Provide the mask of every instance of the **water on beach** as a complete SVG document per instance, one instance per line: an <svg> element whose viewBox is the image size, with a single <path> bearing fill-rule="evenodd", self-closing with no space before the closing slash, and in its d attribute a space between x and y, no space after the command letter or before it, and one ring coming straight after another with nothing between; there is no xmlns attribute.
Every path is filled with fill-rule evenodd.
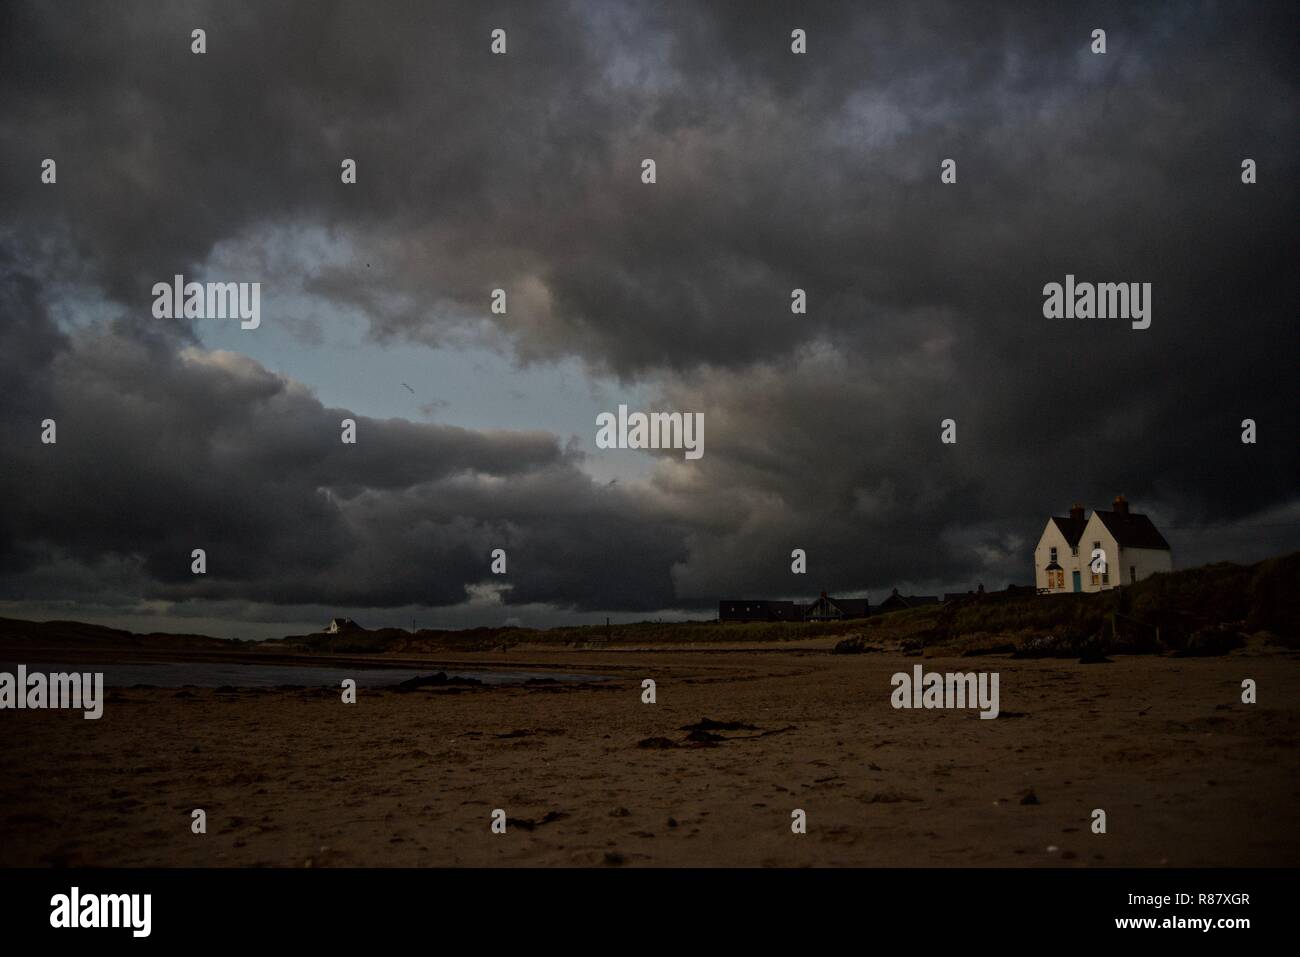
<svg viewBox="0 0 1300 957"><path fill-rule="evenodd" d="M209 688L223 687L262 688L285 686L323 687L338 688L344 679L352 678L360 689L392 686L409 679L444 671L449 678L474 678L486 685L522 684L530 680L549 679L562 682L594 681L602 680L601 676L552 672L462 670L458 671L436 668L360 668L196 662L176 663L98 663L77 665L24 662L28 673L103 672L105 687L120 688L144 685L166 688L194 687ZM0 669L15 674L17 664L3 664Z"/></svg>

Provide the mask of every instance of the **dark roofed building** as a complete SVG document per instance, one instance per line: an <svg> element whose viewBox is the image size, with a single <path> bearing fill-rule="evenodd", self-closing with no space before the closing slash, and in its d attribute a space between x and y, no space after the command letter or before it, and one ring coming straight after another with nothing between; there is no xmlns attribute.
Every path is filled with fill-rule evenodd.
<svg viewBox="0 0 1300 957"><path fill-rule="evenodd" d="M1078 504L1073 507L1068 518L1051 517L1039 541L1034 558L1037 590L1042 594L1094 592L1136 582L1155 573L1173 570L1171 547L1147 515L1132 512L1123 494L1116 496L1111 510L1095 510L1087 520L1083 520L1084 508Z"/></svg>
<svg viewBox="0 0 1300 957"><path fill-rule="evenodd" d="M1099 510L1094 512L1114 538L1121 549L1147 549L1170 550L1170 545L1147 515L1128 512L1127 505L1121 498L1114 504L1122 506L1122 510L1106 511Z"/></svg>
<svg viewBox="0 0 1300 957"><path fill-rule="evenodd" d="M1121 494L1115 498L1110 511L1094 510L1080 544L1084 560L1099 551L1105 561L1100 573L1088 568L1084 576L1084 590L1105 590L1109 587L1135 583L1153 574L1173 570L1172 548L1147 515L1132 512L1125 497Z"/></svg>
<svg viewBox="0 0 1300 957"><path fill-rule="evenodd" d="M829 596L823 591L818 599L806 606L803 617L810 621L836 620L868 617L870 610L868 599L836 599Z"/></svg>
<svg viewBox="0 0 1300 957"><path fill-rule="evenodd" d="M1052 516L1050 520L1058 528L1065 540L1073 549L1077 549L1078 544L1087 524L1084 507L1078 503L1071 507L1069 517Z"/></svg>
<svg viewBox="0 0 1300 957"><path fill-rule="evenodd" d="M781 601L750 599L722 600L719 604L719 621L795 621L802 620L803 606L791 601Z"/></svg>
<svg viewBox="0 0 1300 957"><path fill-rule="evenodd" d="M877 609L878 613L884 613L929 605L940 604L939 596L903 596L895 587L889 597L882 602Z"/></svg>
<svg viewBox="0 0 1300 957"><path fill-rule="evenodd" d="M833 599L836 603L844 612L844 618L856 618L867 617L871 612L869 600L865 598L860 599Z"/></svg>
<svg viewBox="0 0 1300 957"><path fill-rule="evenodd" d="M744 599L738 600L723 600L719 602L719 621L816 621L849 619L866 617L871 613L868 599L835 599L823 592L817 600L807 604L785 600Z"/></svg>

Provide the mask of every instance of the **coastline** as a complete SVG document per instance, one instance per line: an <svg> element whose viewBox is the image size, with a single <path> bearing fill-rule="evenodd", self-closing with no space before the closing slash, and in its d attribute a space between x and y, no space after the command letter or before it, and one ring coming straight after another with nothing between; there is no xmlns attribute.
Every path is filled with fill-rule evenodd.
<svg viewBox="0 0 1300 957"><path fill-rule="evenodd" d="M585 671L613 676L602 683L361 691L356 705L343 705L336 690L112 689L101 721L55 710L7 713L9 744L0 755L0 812L8 838L0 849L0 866L583 866L587 865L748 866L1295 866L1300 844L1292 823L1300 776L1300 654L1254 643L1229 655L1204 659L1115 655L1113 664L1087 665L1067 660L882 653L847 656L791 647L745 656L715 649L544 650L533 647L423 659L325 656L330 667L366 665ZM919 663L938 671L997 670L1002 678L1002 715L982 721L975 710L912 712L890 707L890 677ZM1245 676L1259 682L1261 704L1242 705L1238 687ZM512 823L504 836L491 834L488 815L500 807ZM796 807L807 812L808 834L792 835L789 816ZM1104 807L1109 832L1090 833L1089 814ZM206 809L208 833L190 833L192 809ZM644 677L657 684L657 703L641 703Z"/></svg>

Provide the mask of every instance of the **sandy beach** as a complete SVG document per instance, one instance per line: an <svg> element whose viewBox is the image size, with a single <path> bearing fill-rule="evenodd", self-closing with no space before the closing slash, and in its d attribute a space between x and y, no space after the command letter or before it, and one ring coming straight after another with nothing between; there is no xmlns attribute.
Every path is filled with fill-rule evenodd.
<svg viewBox="0 0 1300 957"><path fill-rule="evenodd" d="M112 691L98 722L66 710L5 713L5 746L0 751L0 866L291 866L570 865L731 866L1157 866L1296 865L1300 860L1296 810L1300 786L1300 655L1259 645L1214 659L1116 655L1113 664L983 657L909 657L898 654L831 655L815 642L802 647L570 650L528 648L415 662L420 667L553 670L608 675L599 683L361 691L356 705L344 705L336 689L132 689ZM982 721L975 710L896 710L890 706L891 675L920 663L935 671L998 671L1002 714ZM1258 681L1259 704L1241 704L1242 678ZM509 819L506 835L491 833L491 813L501 807ZM207 811L207 834L190 832L195 807ZM791 833L792 810L807 812L807 834ZM645 677L657 683L657 704L640 701ZM1107 834L1091 833L1091 813L1106 811ZM703 720L737 726L729 729L688 730Z"/></svg>

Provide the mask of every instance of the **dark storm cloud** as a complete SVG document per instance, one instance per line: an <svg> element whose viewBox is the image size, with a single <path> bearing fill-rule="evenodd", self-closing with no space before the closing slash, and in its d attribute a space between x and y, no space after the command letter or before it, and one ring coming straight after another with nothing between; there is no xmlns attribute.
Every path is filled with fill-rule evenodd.
<svg viewBox="0 0 1300 957"><path fill-rule="evenodd" d="M185 589L168 557L204 530L242 557L205 586L212 596L316 602L324 591L384 602L453 601L481 577L483 548L500 535L565 559L516 581L511 600L654 608L788 583L789 548L808 547L820 585L875 588L898 578L954 582L976 574L1022 579L1044 517L1078 499L1101 506L1117 491L1184 524L1242 519L1296 500L1295 314L1297 54L1292 5L911 4L356 4L8 6L2 37L0 144L14 268L6 308L15 415L23 428L53 402L94 415L139 416L139 428L89 449L52 478L28 471L28 519L5 518L10 568L41 540L93 564L113 541L170 595ZM551 440L363 420L363 458L315 440L342 416L247 360L189 354L183 325L162 332L147 322L147 288L261 227L321 225L348 239L355 261L322 266L303 281L312 293L362 310L377 338L435 344L477 339L532 363L573 355L707 416L707 453L700 463L668 465L639 498L594 487ZM1041 287L1069 273L1083 279L1153 283L1153 326L1043 320ZM70 334L37 317L54 275L92 280L135 314L104 333ZM145 470L181 508L152 516L140 498ZM42 157L60 159L58 189L38 184ZM488 31L509 29L510 55L489 56ZM510 291L509 315L488 315L489 290ZM939 445L939 419L958 419L958 446ZM1243 187L1238 168L1247 155L1259 163L1260 183ZM338 184L341 157L358 159L359 184ZM1260 422L1260 445L1238 442L1241 418ZM791 288L808 290L809 316L789 314ZM808 30L809 55L789 54L789 30ZM958 185L939 185L939 160L958 160ZM209 54L189 54L189 30L207 29ZM1092 28L1108 30L1108 54L1087 51ZM657 159L659 183L640 183L641 158ZM85 475L106 470L104 491L87 499Z"/></svg>
<svg viewBox="0 0 1300 957"><path fill-rule="evenodd" d="M581 608L603 607L612 600L629 609L664 607L674 599L668 567L686 556L671 517L616 488L598 486L579 468L580 457L541 433L489 432L356 416L357 444L342 444L340 424L348 411L324 408L307 389L240 355L141 339L117 322L58 334L28 279L5 274L0 335L8 401L17 413L0 420L0 439L7 451L0 493L5 503L0 571L7 579L4 600L59 600L74 594L106 604L130 600L245 599L270 603L328 603L373 606L457 604L467 599L471 586L493 584L488 568L492 548L504 548L514 563L507 600ZM58 443L44 446L37 439L43 418L57 422ZM189 556L195 547L207 552L208 575L193 576ZM620 581L608 583L604 571L618 566Z"/></svg>

